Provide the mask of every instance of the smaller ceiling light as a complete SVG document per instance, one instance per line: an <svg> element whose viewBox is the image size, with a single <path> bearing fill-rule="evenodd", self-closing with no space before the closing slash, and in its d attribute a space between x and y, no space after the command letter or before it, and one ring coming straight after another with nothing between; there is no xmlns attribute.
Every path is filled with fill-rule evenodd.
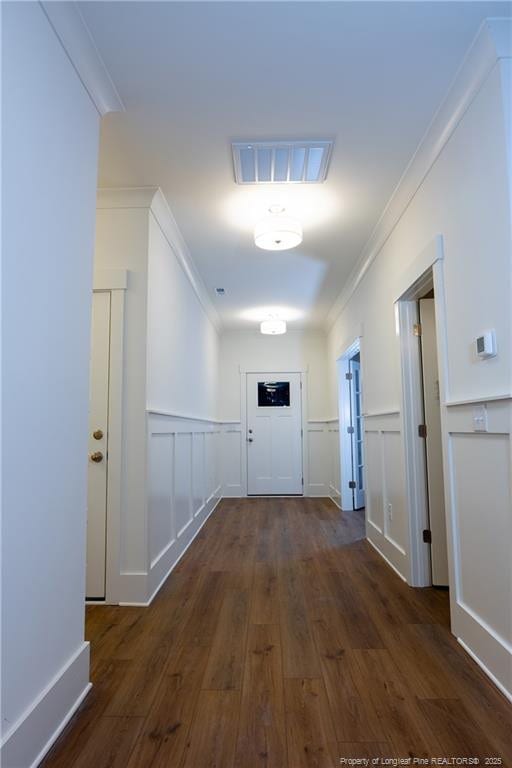
<svg viewBox="0 0 512 768"><path fill-rule="evenodd" d="M285 209L279 206L270 206L269 211L270 215L256 225L254 232L254 239L256 246L262 249L275 251L286 250L293 248L300 244L303 238L302 226L299 221L287 216L282 215Z"/></svg>
<svg viewBox="0 0 512 768"><path fill-rule="evenodd" d="M286 321L274 318L270 318L260 323L260 333L267 335L280 335L286 333L287 328Z"/></svg>

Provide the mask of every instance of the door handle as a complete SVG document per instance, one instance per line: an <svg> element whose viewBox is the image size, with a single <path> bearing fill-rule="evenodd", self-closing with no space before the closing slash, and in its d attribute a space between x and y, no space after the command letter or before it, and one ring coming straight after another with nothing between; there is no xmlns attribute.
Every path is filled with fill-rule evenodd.
<svg viewBox="0 0 512 768"><path fill-rule="evenodd" d="M99 440L103 438L103 431L100 429L98 429L93 432L93 438L97 440Z"/></svg>
<svg viewBox="0 0 512 768"><path fill-rule="evenodd" d="M97 451L90 454L90 458L92 462L98 463L102 461L104 457L103 458L103 453L99 451Z"/></svg>
<svg viewBox="0 0 512 768"><path fill-rule="evenodd" d="M249 437L248 439L247 437L247 442L253 442L253 438Z"/></svg>

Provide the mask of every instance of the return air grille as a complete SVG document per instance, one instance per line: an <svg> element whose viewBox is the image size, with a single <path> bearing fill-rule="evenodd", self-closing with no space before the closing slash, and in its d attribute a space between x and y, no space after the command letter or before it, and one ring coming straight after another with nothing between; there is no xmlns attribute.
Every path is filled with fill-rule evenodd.
<svg viewBox="0 0 512 768"><path fill-rule="evenodd" d="M234 142L232 145L235 179L238 184L307 184L320 183L325 180L332 148L332 141L297 141L283 142Z"/></svg>

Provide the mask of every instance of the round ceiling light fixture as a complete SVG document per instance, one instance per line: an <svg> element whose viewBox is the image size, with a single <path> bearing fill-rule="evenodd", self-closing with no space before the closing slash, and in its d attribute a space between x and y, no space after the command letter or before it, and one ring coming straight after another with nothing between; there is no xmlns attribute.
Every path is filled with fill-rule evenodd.
<svg viewBox="0 0 512 768"><path fill-rule="evenodd" d="M280 335L286 333L287 328L286 321L275 318L269 318L269 319L262 321L260 325L260 333L267 335Z"/></svg>
<svg viewBox="0 0 512 768"><path fill-rule="evenodd" d="M257 247L266 250L276 251L292 249L300 244L303 238L303 233L301 223L293 218L281 215L286 211L282 206L274 205L269 208L270 215L257 224L254 231L254 240Z"/></svg>

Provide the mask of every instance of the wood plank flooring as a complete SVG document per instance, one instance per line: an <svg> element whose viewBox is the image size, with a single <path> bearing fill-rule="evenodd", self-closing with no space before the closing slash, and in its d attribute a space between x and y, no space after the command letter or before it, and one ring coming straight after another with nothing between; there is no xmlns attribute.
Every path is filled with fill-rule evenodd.
<svg viewBox="0 0 512 768"><path fill-rule="evenodd" d="M413 590L403 583L364 539L364 521L361 513L342 513L329 499L224 499L148 608L88 606L86 636L91 641L93 689L43 763L44 768L330 768L344 758L497 757L512 768L512 707L464 652L449 631L448 593L440 590Z"/></svg>

